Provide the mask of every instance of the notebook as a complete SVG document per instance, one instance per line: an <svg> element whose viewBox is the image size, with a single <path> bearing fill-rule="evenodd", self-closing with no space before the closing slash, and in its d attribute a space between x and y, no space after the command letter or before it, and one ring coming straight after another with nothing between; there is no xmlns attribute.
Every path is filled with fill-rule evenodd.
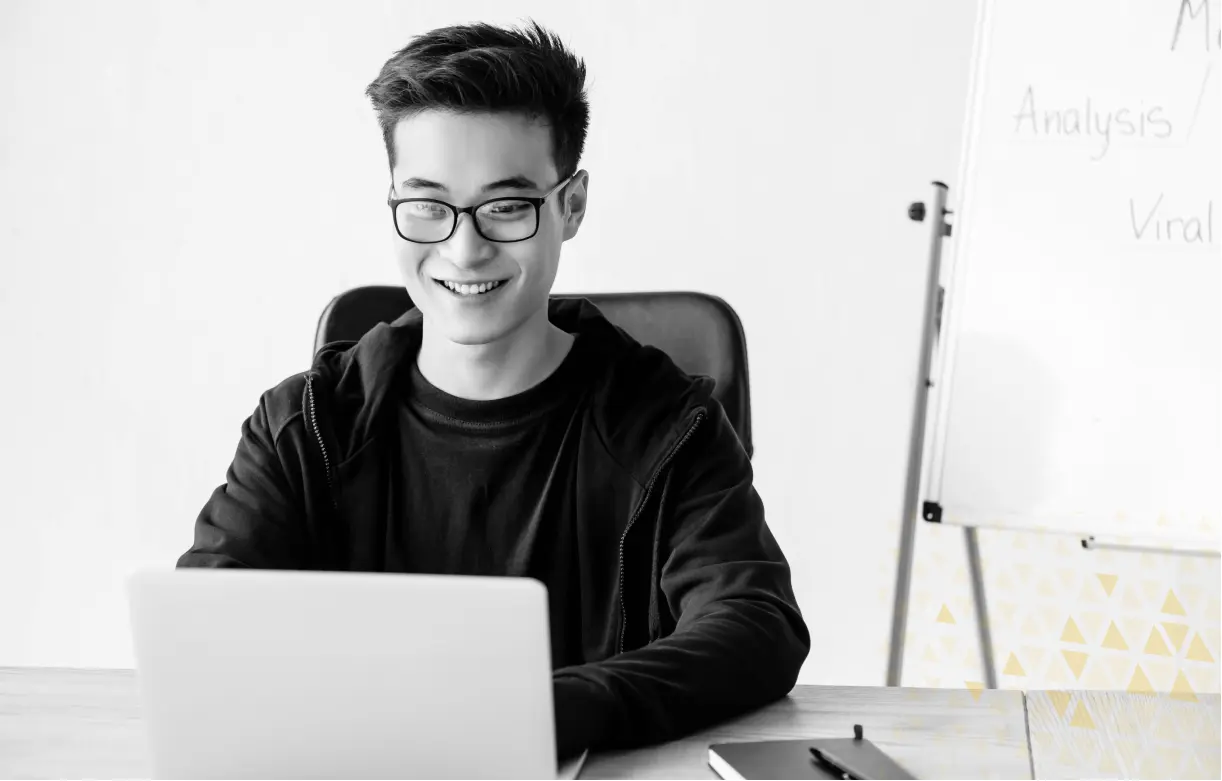
<svg viewBox="0 0 1222 781"><path fill-rule="evenodd" d="M866 739L808 739L714 744L709 747L709 766L723 779L730 781L740 779L842 779L848 777L866 779L910 779L915 778ZM853 772L848 776L828 762L820 761L810 751L817 748L826 759L842 767L851 767Z"/></svg>

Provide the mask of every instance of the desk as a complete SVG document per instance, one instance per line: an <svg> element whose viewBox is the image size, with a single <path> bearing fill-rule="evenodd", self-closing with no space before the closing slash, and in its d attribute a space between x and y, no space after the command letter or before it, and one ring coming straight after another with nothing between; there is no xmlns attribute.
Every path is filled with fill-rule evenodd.
<svg viewBox="0 0 1222 781"><path fill-rule="evenodd" d="M852 737L852 724L863 724L864 735L918 778L966 779L1032 779L1022 692L1014 691L971 691L956 689L916 689L873 687L799 686L785 699L750 714L676 742L646 749L591 757L580 775L582 779L625 778L687 779L718 779L706 763L709 743L817 737Z"/></svg>
<svg viewBox="0 0 1222 781"><path fill-rule="evenodd" d="M707 746L713 742L844 735L854 722L864 725L865 735L920 778L1016 778L1073 777L1219 777L1219 695L1197 695L1198 702L1183 702L1166 697L1095 692L1033 692L1026 697L1019 691L799 686L785 700L677 742L645 749L590 756L581 778L717 778L707 765ZM135 675L130 670L74 670L0 667L0 778L149 778L150 772ZM1096 729L1090 738L1079 710L1083 705ZM1179 756L1178 772L1163 772L1171 755Z"/></svg>
<svg viewBox="0 0 1222 781"><path fill-rule="evenodd" d="M71 670L32 668L0 668L0 778L150 778L151 772L135 675L129 670Z"/></svg>
<svg viewBox="0 0 1222 781"><path fill-rule="evenodd" d="M718 778L707 766L707 747L710 741L851 736L853 723L862 723L866 735L920 778L1032 778L1022 695L1015 691L972 692L952 689L890 689L879 687L800 687L786 699L688 739L637 751L590 756L580 778ZM149 778L150 772L134 672L32 669L0 669L0 778Z"/></svg>

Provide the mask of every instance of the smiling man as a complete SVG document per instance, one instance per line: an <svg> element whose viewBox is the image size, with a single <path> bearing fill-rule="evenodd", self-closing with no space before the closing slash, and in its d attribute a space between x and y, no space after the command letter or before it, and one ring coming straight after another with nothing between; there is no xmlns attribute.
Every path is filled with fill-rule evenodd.
<svg viewBox="0 0 1222 781"><path fill-rule="evenodd" d="M194 543L178 562L181 567L247 567L535 577L548 588L558 753L565 760L584 749L627 748L671 740L787 695L809 650L810 638L793 594L789 567L766 523L747 454L712 392L711 380L686 375L662 352L635 342L586 301L550 301L563 243L576 236L586 213L589 175L578 167L589 121L584 64L543 28L508 29L479 24L440 29L417 38L390 59L368 90L382 127L391 176L388 228L403 282L417 308L355 342L322 349L310 369L267 391L246 423L225 483L214 491L196 521ZM667 219L643 192L637 219Z"/></svg>
<svg viewBox="0 0 1222 781"><path fill-rule="evenodd" d="M587 177L555 159L550 127L541 118L519 113L470 113L460 105L447 110L426 105L397 108L402 97L381 98L381 90L399 88L393 67L389 86L377 82L371 91L384 119L392 118L389 152L394 186L390 199L398 238L397 255L406 288L424 317L423 340L417 362L422 375L454 396L479 400L504 398L526 390L553 373L571 350L576 336L549 322L548 305L563 242L575 236L585 213Z"/></svg>

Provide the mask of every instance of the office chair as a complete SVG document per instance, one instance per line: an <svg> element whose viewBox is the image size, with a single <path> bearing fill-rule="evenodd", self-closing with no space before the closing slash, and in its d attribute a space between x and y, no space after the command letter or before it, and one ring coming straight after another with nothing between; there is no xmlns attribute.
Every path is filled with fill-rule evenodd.
<svg viewBox="0 0 1222 781"><path fill-rule="evenodd" d="M667 353L688 374L709 376L715 383L714 395L724 408L749 457L753 454L745 333L737 314L725 301L715 296L692 292L642 292L635 293L551 295L553 299L586 299L595 305L609 321L620 327L640 343L653 346ZM380 322L391 323L414 307L407 290L400 286L364 286L349 290L333 298L319 317L314 343L315 354L326 344L341 341L355 341Z"/></svg>

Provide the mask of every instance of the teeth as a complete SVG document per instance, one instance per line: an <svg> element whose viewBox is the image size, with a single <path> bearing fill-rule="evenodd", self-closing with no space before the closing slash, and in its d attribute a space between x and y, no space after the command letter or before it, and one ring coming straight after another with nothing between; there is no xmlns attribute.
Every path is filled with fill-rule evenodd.
<svg viewBox="0 0 1222 781"><path fill-rule="evenodd" d="M481 283L477 285L463 284L458 284L446 281L442 284L449 289L461 295L475 295L489 291L497 287L502 283L498 282Z"/></svg>

